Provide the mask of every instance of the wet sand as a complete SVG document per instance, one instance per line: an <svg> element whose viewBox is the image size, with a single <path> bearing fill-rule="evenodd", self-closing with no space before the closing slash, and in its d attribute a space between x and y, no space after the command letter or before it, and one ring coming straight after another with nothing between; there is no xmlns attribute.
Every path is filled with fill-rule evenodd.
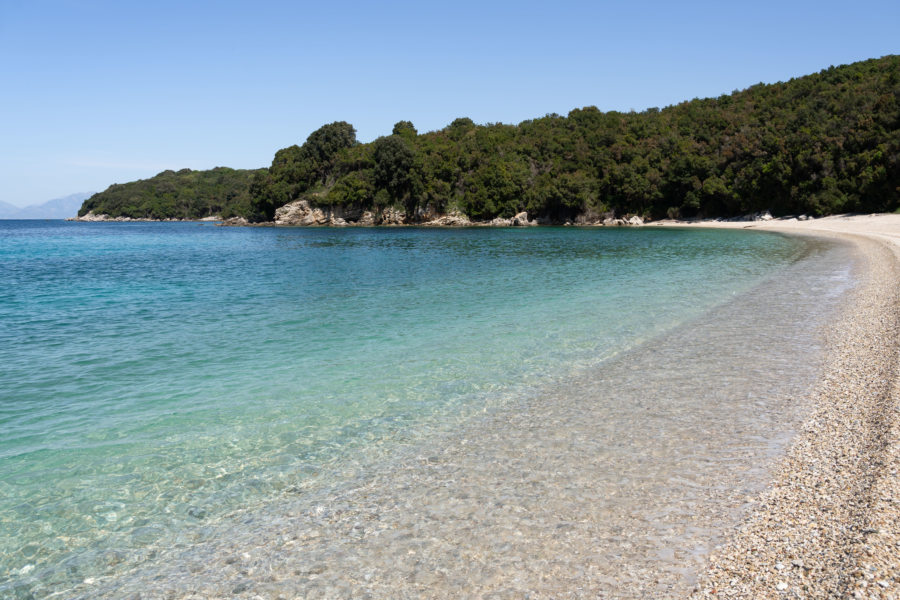
<svg viewBox="0 0 900 600"><path fill-rule="evenodd" d="M834 236L853 241L865 257L865 281L851 296L840 318L828 332L826 373L812 394L813 410L779 466L771 484L756 502L756 507L722 547L714 552L693 598L900 598L900 371L900 214L841 216L809 221L775 221L746 223L666 223L683 226L740 227Z"/></svg>

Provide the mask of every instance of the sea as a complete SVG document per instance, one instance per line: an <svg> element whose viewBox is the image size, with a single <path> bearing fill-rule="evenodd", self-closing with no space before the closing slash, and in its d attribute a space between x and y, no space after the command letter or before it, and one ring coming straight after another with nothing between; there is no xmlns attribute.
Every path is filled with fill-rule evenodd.
<svg viewBox="0 0 900 600"><path fill-rule="evenodd" d="M707 554L746 513L809 408L803 401L824 367L823 334L859 278L861 266L851 247L838 241L754 231L664 228L306 228L218 227L211 223L84 223L60 221L0 221L0 598L182 598L643 597L689 592Z"/></svg>

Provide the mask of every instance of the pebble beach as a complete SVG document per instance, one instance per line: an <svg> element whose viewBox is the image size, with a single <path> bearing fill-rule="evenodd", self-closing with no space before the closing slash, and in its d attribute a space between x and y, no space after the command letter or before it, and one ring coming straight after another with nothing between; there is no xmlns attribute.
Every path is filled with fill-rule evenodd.
<svg viewBox="0 0 900 600"><path fill-rule="evenodd" d="M707 240L748 258L716 302L675 325L643 334L596 363L571 369L467 415L437 421L362 452L304 465L309 476L284 478L291 485L225 506L195 492L205 481L198 476L155 494L187 494L189 523L170 532L138 522L129 530L127 506L82 501L77 507L100 515L109 529L124 521L122 533L97 544L98 552L73 553L53 569L30 558L16 573L22 583L1 588L20 598L239 599L386 598L899 598L898 429L900 344L900 214L727 222L671 222L679 231L610 229L609 242L630 235L667 260L661 273L691 284L642 313L650 316L696 296L723 271L709 255L697 254L706 272L684 270L684 253ZM528 234L586 240L594 231L534 229ZM644 261L641 276L619 286L632 291L664 275L649 276ZM684 231L692 227L762 229L758 236L726 231ZM261 486L263 479L241 476L236 481ZM181 516L180 496L165 506ZM766 276L752 279L758 264L767 266ZM538 307L549 306L540 296L528 295ZM241 465L253 459L253 453L240 451ZM570 269L576 278L592 269ZM38 544L22 547L35 556ZM297 419L283 419L291 431Z"/></svg>
<svg viewBox="0 0 900 600"><path fill-rule="evenodd" d="M770 485L754 503L754 508L727 541L713 552L692 598L900 598L900 381L898 377L900 343L900 214L832 217L813 221L777 220L761 223L700 223L699 226L759 228L801 234L836 236L853 241L864 259L863 283L850 296L837 323L827 331L827 360L823 378L813 391L813 410L791 444Z"/></svg>

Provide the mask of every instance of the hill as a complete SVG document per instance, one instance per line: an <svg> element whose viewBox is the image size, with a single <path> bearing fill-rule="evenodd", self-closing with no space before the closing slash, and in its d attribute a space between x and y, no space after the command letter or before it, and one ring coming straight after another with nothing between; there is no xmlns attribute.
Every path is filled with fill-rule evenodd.
<svg viewBox="0 0 900 600"><path fill-rule="evenodd" d="M250 170L237 170L225 167L218 167L207 171L194 171L187 169L176 171L166 170L151 178L123 184L115 184L87 199L78 211L79 218L91 212L97 215L104 214L114 217L161 219L194 219L216 215L226 217L249 214L252 203L248 192L253 175L258 171Z"/></svg>
<svg viewBox="0 0 900 600"><path fill-rule="evenodd" d="M254 171L167 172L145 182L115 186L87 201L81 210L137 217L200 217L214 213L243 216L253 221L272 221L276 209L291 202L341 215L391 215L391 221L416 222L457 211L480 221L526 212L547 222L560 222L611 213L640 215L647 218L737 215L767 210L775 215L894 211L900 207L900 56L889 56L828 69L784 82L757 85L716 98L696 99L662 109L652 108L639 113L604 112L595 107L576 108L566 116L553 114L516 125L498 124L477 125L468 118L458 118L442 130L419 134L408 120L395 124L392 134L363 145L357 142L354 128L348 122L333 122L312 133L304 144L278 150L269 169ZM218 187L206 188L199 182L219 178Z"/></svg>

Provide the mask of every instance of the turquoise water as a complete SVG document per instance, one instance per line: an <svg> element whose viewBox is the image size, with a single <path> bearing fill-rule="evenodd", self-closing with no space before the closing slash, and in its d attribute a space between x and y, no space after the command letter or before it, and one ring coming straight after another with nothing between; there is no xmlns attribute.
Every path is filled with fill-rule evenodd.
<svg viewBox="0 0 900 600"><path fill-rule="evenodd" d="M805 256L806 242L777 235L736 231L653 229L303 229L221 228L193 223L88 223L0 221L0 596L50 593L152 557L143 552L148 545L201 528L234 510L273 501L279 494L343 477L344 465L449 429L478 414L534 392L540 386L572 376L703 313Z"/></svg>

